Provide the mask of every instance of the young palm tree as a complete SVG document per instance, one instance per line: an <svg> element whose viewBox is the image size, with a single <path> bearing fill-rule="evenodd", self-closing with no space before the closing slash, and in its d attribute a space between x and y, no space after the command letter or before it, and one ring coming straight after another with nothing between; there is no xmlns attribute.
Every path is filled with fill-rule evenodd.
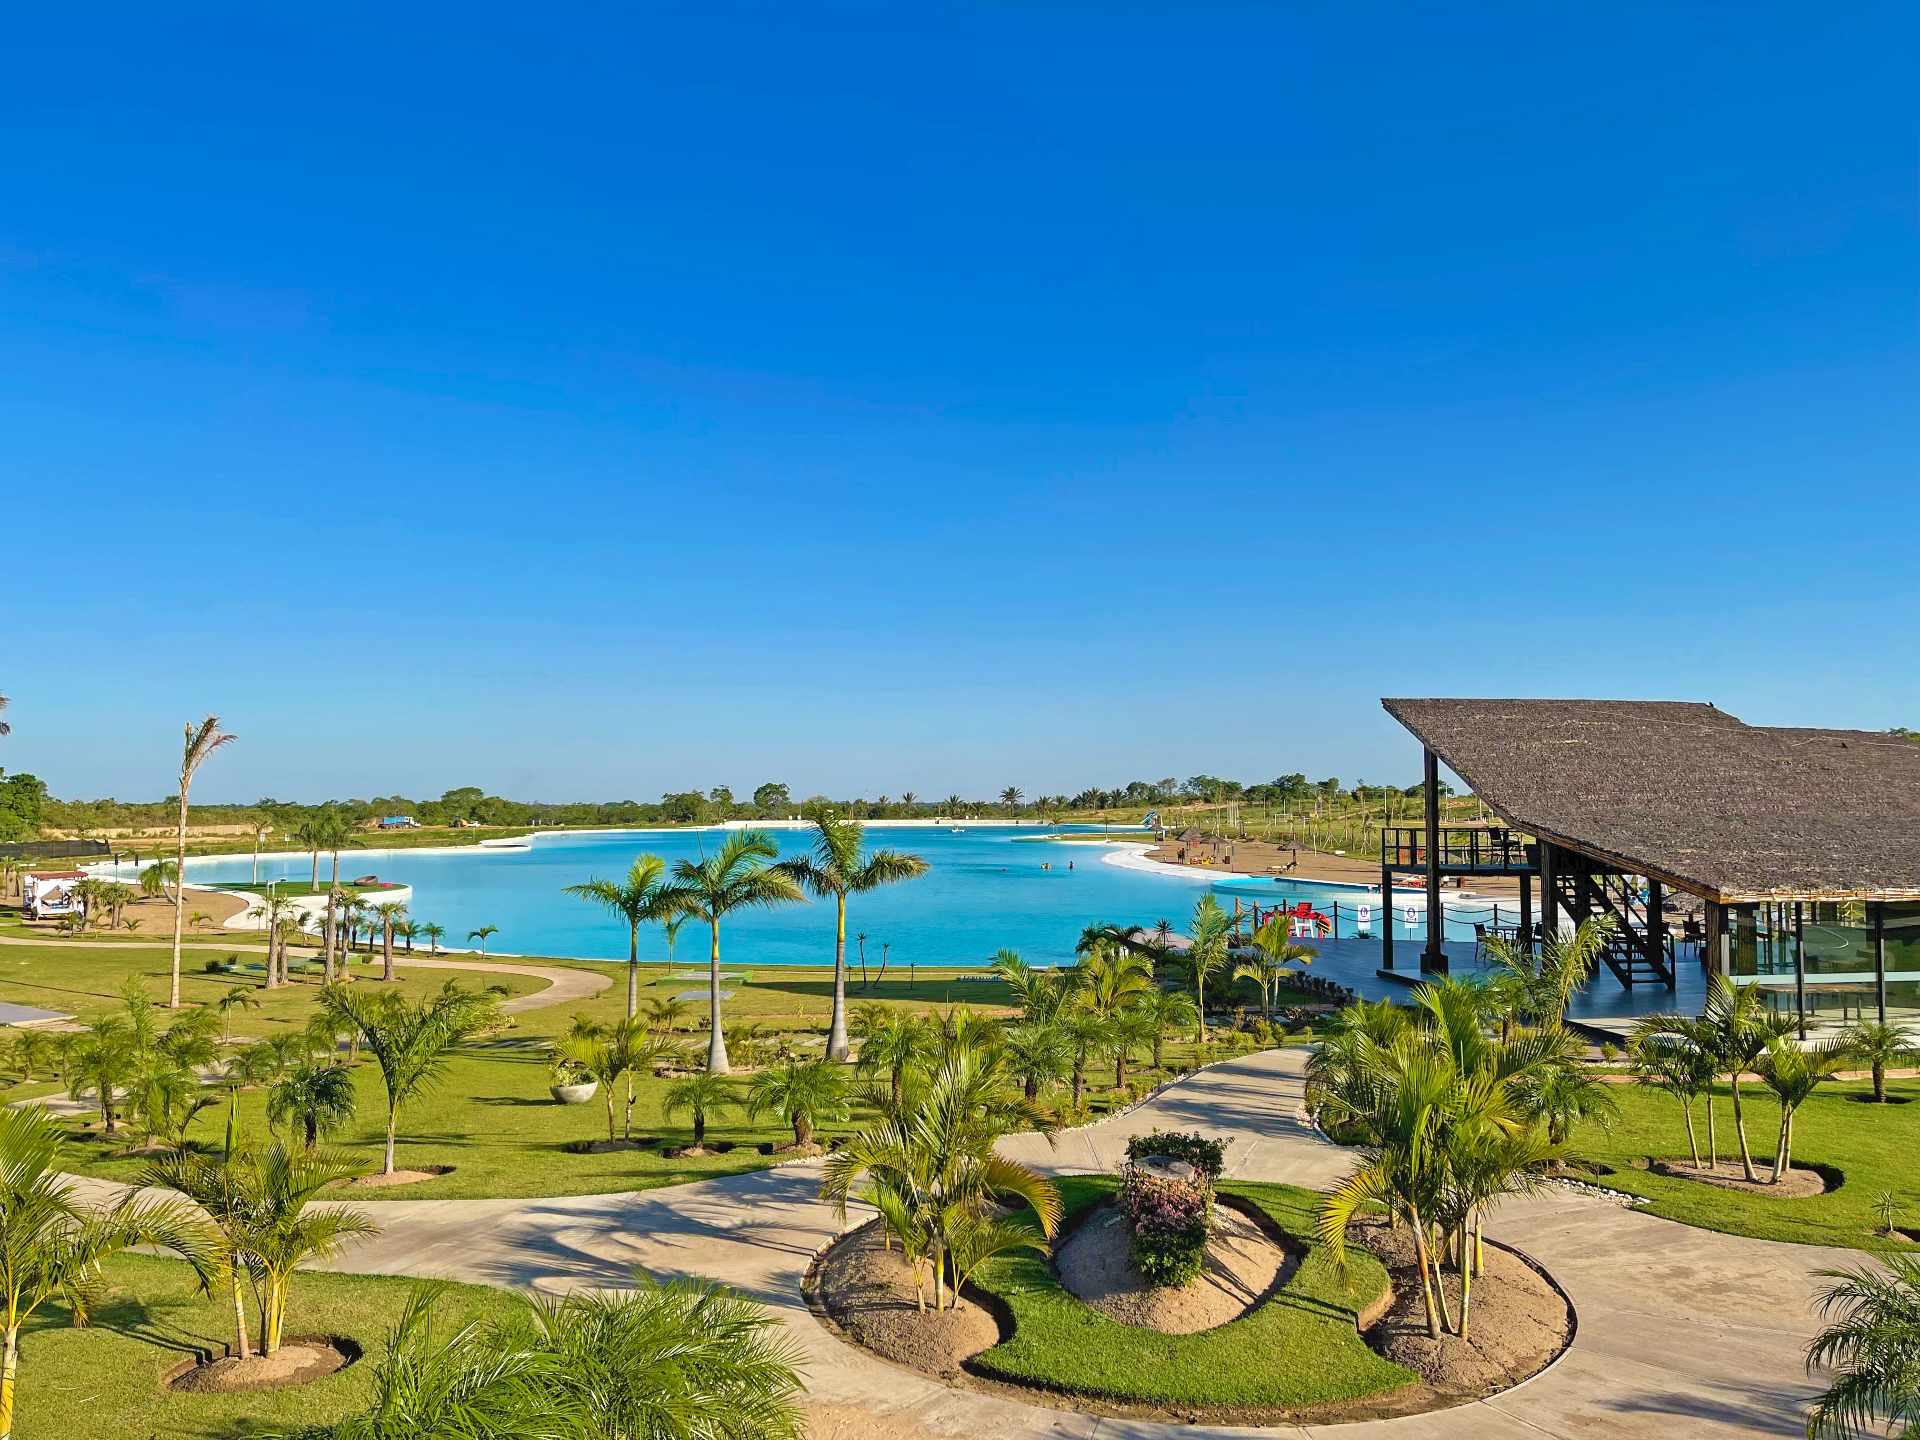
<svg viewBox="0 0 1920 1440"><path fill-rule="evenodd" d="M864 828L855 821L836 818L826 806L815 803L804 812L816 831L812 855L782 862L776 867L817 897L834 899L836 915L832 1009L827 1050L829 1060L844 1061L850 1052L846 1027L845 962L847 897L925 874L929 866L921 857L890 850L862 851Z"/></svg>
<svg viewBox="0 0 1920 1440"><path fill-rule="evenodd" d="M486 948L489 938L498 932L498 926L485 925L469 932L468 939L479 942L479 953L483 960L486 956Z"/></svg>
<svg viewBox="0 0 1920 1440"><path fill-rule="evenodd" d="M1769 1182L1778 1184L1791 1167L1795 1113L1822 1083L1832 1078L1850 1058L1844 1042L1827 1042L1803 1049L1784 1037L1773 1037L1757 1068L1764 1084L1774 1093L1781 1110L1775 1157Z"/></svg>
<svg viewBox="0 0 1920 1440"><path fill-rule="evenodd" d="M418 933L429 941L431 954L438 955L438 942L446 933L445 927L435 923L424 923L417 926Z"/></svg>
<svg viewBox="0 0 1920 1440"><path fill-rule="evenodd" d="M377 1233L378 1227L365 1217L345 1208L308 1209L310 1202L324 1188L364 1172L360 1162L341 1156L292 1149L276 1143L259 1156L243 1214L239 1247L259 1277L261 1318L260 1349L263 1355L274 1355L281 1344L292 1276L300 1265L334 1257L352 1240Z"/></svg>
<svg viewBox="0 0 1920 1440"><path fill-rule="evenodd" d="M1585 986L1600 963L1600 956L1616 925L1612 915L1600 915L1583 920L1569 936L1544 932L1537 949L1494 935L1485 941L1485 949L1495 973L1491 983L1503 1009L1503 1030L1510 1030L1512 1023L1542 1025L1559 1023L1572 1000Z"/></svg>
<svg viewBox="0 0 1920 1440"><path fill-rule="evenodd" d="M390 983L396 980L394 952L394 940L398 929L404 922L408 907L404 901L386 901L373 904L372 910L381 927L383 946L383 981Z"/></svg>
<svg viewBox="0 0 1920 1440"><path fill-rule="evenodd" d="M1008 987L1025 1020L1037 1023L1049 1023L1056 1019L1069 998L1076 975L1074 971L1052 969L1042 970L1030 965L1014 950L1000 949L989 966Z"/></svg>
<svg viewBox="0 0 1920 1440"><path fill-rule="evenodd" d="M1233 978L1252 978L1260 989L1263 1018L1271 1018L1273 999L1288 967L1295 964L1309 965L1318 953L1314 949L1294 943L1290 938L1291 922L1289 917L1277 915L1253 931L1251 942L1256 954L1235 964L1231 972Z"/></svg>
<svg viewBox="0 0 1920 1440"><path fill-rule="evenodd" d="M660 1035L669 1035L675 1031L690 1010L688 1003L673 997L652 997L646 1002L645 1009L647 1027Z"/></svg>
<svg viewBox="0 0 1920 1440"><path fill-rule="evenodd" d="M1157 1032L1155 1018L1143 1005L1134 1004L1118 1011L1108 1019L1107 1049L1115 1064L1114 1083L1116 1091L1124 1090L1127 1083L1127 1065L1134 1054L1154 1042Z"/></svg>
<svg viewBox="0 0 1920 1440"><path fill-rule="evenodd" d="M234 739L233 735L220 731L218 718L210 715L198 726L189 724L184 728L185 741L178 783L177 807L176 872L183 880L188 818L189 792L195 773L208 756ZM181 945L184 920L184 883L176 885L172 942L169 1008L177 1009L181 1006L180 987Z"/></svg>
<svg viewBox="0 0 1920 1440"><path fill-rule="evenodd" d="M1693 1117L1693 1104L1703 1095L1710 1095L1718 1066L1706 1051L1695 1045L1674 1042L1670 1037L1650 1036L1630 1041L1629 1052L1636 1083L1654 1086L1673 1096L1680 1104L1692 1162L1697 1170L1703 1164Z"/></svg>
<svg viewBox="0 0 1920 1440"><path fill-rule="evenodd" d="M266 1115L271 1126L298 1124L305 1149L312 1153L320 1141L341 1130L355 1117L357 1097L351 1071L341 1064L305 1061L292 1068L274 1083L268 1095Z"/></svg>
<svg viewBox="0 0 1920 1440"><path fill-rule="evenodd" d="M658 855L642 854L634 860L624 881L617 883L596 878L565 888L565 893L597 903L626 921L629 932L629 959L626 1015L634 1017L638 1008L639 976L638 936L641 925L663 922L674 917L668 900L669 890L663 879L667 863Z"/></svg>
<svg viewBox="0 0 1920 1440"><path fill-rule="evenodd" d="M1199 1040L1202 1045L1206 1043L1205 989L1206 981L1221 972L1228 963L1231 919L1210 893L1199 901L1194 913L1190 943L1186 958L1194 979L1196 1008L1199 1015Z"/></svg>
<svg viewBox="0 0 1920 1440"><path fill-rule="evenodd" d="M555 1047L557 1055L597 1082L605 1103L609 1144L615 1140L615 1093L619 1080L627 1078L627 1132L630 1139L635 1074L649 1071L665 1046L662 1038L634 1017L626 1017L610 1028L594 1026L584 1033L576 1033L563 1038Z"/></svg>
<svg viewBox="0 0 1920 1440"><path fill-rule="evenodd" d="M1118 948L1103 937L1092 942L1077 969L1079 973L1071 984L1077 1004L1103 1019L1110 1019L1125 1009L1139 1002L1153 986L1150 964L1144 958Z"/></svg>
<svg viewBox="0 0 1920 1440"><path fill-rule="evenodd" d="M1832 1282L1818 1297L1817 1308L1833 1321L1819 1332L1808 1349L1807 1369L1829 1372L1831 1381L1814 1405L1807 1422L1809 1440L1848 1440L1871 1435L1910 1437L1920 1431L1920 1261L1908 1254L1894 1254L1871 1266L1820 1271L1820 1277Z"/></svg>
<svg viewBox="0 0 1920 1440"><path fill-rule="evenodd" d="M697 918L710 927L709 1017L710 1021L708 1069L717 1074L729 1073L729 1067L720 1009L720 921L736 910L796 902L803 898L800 888L790 875L769 865L779 852L776 843L762 831L732 831L714 856L675 862L670 910Z"/></svg>
<svg viewBox="0 0 1920 1440"><path fill-rule="evenodd" d="M1065 1032L1054 1022L1023 1021L1005 1029L1001 1037L1005 1068L1010 1078L1020 1083L1024 1100L1030 1103L1036 1102L1042 1089L1067 1078L1072 1068L1072 1051Z"/></svg>
<svg viewBox="0 0 1920 1440"><path fill-rule="evenodd" d="M164 1245L191 1262L203 1277L214 1273L218 1265L204 1225L187 1205L130 1194L107 1210L91 1210L78 1204L60 1167L65 1136L59 1122L38 1107L0 1109L0 1329L5 1330L0 1357L0 1440L12 1440L22 1329L49 1297L62 1296L78 1323L85 1323L101 1290L101 1267L107 1259L136 1245Z"/></svg>
<svg viewBox="0 0 1920 1440"><path fill-rule="evenodd" d="M1155 988L1143 996L1140 1008L1151 1018L1153 1026L1152 1045L1153 1066L1157 1070L1164 1069L1164 1043L1170 1033L1191 1031L1198 1025L1199 1012L1193 998L1183 991Z"/></svg>
<svg viewBox="0 0 1920 1440"><path fill-rule="evenodd" d="M821 1197L835 1204L842 1216L862 1180L890 1232L902 1241L919 1285L925 1270L931 1270L935 1311L956 1303L967 1273L985 1254L1018 1246L1043 1247L1056 1231L1061 1211L1056 1186L1029 1169L996 1153L995 1141L1014 1130L1036 1128L1051 1138L1057 1128L1030 1104L1008 1097L1010 1079L1003 1051L961 1049L945 1058L910 1113L889 1120L856 1136L826 1160ZM995 1219L995 1205L1006 1200L1022 1201L1031 1215L1031 1224Z"/></svg>
<svg viewBox="0 0 1920 1440"><path fill-rule="evenodd" d="M859 1016L861 1045L856 1068L865 1077L884 1073L888 1079L890 1110L896 1114L902 1107L906 1080L910 1072L930 1063L938 1052L936 1028L931 1018L901 1009L875 1006L876 1013Z"/></svg>
<svg viewBox="0 0 1920 1440"><path fill-rule="evenodd" d="M70 1057L67 1078L70 1099L84 1102L90 1095L100 1111L104 1135L116 1134L116 1102L133 1084L136 1074L135 1058L124 1023L115 1016L95 1020Z"/></svg>
<svg viewBox="0 0 1920 1440"><path fill-rule="evenodd" d="M792 1126L794 1150L812 1149L815 1127L823 1120L845 1120L847 1112L844 1072L831 1061L801 1062L789 1059L784 1066L764 1070L754 1078L747 1095L748 1114L754 1119L769 1111Z"/></svg>
<svg viewBox="0 0 1920 1440"><path fill-rule="evenodd" d="M1861 1021L1845 1032L1842 1041L1852 1062L1866 1064L1870 1071L1874 1102L1886 1104L1886 1076L1888 1070L1913 1063L1920 1055L1920 1050L1901 1028L1876 1021Z"/></svg>
<svg viewBox="0 0 1920 1440"><path fill-rule="evenodd" d="M357 1035L376 1061L386 1090L387 1110L383 1174L394 1173L398 1113L407 1104L430 1091L445 1074L454 1047L499 1023L499 1012L493 997L462 989L456 982L449 982L435 998L415 1003L396 990L369 997L337 984L326 986L321 995L324 1016L332 1023Z"/></svg>
<svg viewBox="0 0 1920 1440"><path fill-rule="evenodd" d="M220 1038L222 1042L226 1041L230 1014L234 1009L260 1008L263 1002L258 998L256 987L251 985L239 985L231 988L216 1002L221 1024Z"/></svg>
<svg viewBox="0 0 1920 1440"><path fill-rule="evenodd" d="M741 1103L732 1081L708 1071L701 1071L677 1081L665 1093L663 1107L665 1117L671 1120L682 1113L690 1114L692 1121L692 1149L703 1152L708 1117L723 1110L737 1108Z"/></svg>
<svg viewBox="0 0 1920 1440"><path fill-rule="evenodd" d="M1109 1046L1112 1023L1094 1012L1076 1007L1066 1011L1056 1023L1063 1037L1069 1058L1069 1076L1071 1083L1071 1105L1077 1112L1081 1107L1085 1083L1086 1068L1093 1057Z"/></svg>

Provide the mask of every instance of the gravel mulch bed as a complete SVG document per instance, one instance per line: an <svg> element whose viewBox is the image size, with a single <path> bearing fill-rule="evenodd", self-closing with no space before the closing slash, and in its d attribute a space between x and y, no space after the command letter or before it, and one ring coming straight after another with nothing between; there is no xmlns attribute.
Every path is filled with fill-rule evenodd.
<svg viewBox="0 0 1920 1440"><path fill-rule="evenodd" d="M1757 1182L1748 1182L1738 1161L1723 1161L1711 1169L1694 1167L1690 1162L1658 1161L1649 1166L1654 1172L1668 1177L1696 1182L1738 1192L1780 1199L1808 1198L1826 1193L1827 1181L1817 1172L1797 1167L1789 1168L1778 1184L1768 1183L1772 1164L1755 1161L1755 1171L1759 1178Z"/></svg>

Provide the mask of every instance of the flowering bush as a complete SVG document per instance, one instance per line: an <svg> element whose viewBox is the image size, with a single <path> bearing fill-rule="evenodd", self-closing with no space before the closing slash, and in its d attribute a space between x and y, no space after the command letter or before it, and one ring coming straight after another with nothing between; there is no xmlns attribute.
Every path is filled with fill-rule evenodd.
<svg viewBox="0 0 1920 1440"><path fill-rule="evenodd" d="M1131 1231L1131 1254L1144 1279L1152 1286L1182 1285L1199 1276L1213 1222L1213 1195L1211 1183L1201 1174L1190 1180L1158 1175L1129 1164L1124 1175L1123 1196Z"/></svg>
<svg viewBox="0 0 1920 1440"><path fill-rule="evenodd" d="M1130 1137L1126 1147L1127 1160L1131 1163L1150 1156L1182 1161L1190 1165L1209 1183L1217 1179L1223 1168L1226 1141L1208 1138L1196 1132L1156 1131L1147 1135Z"/></svg>

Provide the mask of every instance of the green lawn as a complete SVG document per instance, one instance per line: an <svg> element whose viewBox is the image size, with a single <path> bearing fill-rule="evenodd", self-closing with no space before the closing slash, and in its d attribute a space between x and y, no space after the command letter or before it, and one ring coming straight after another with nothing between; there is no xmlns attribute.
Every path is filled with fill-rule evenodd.
<svg viewBox="0 0 1920 1440"><path fill-rule="evenodd" d="M1044 1257L1030 1253L1002 1257L983 1266L978 1283L1008 1304L1015 1325L1010 1339L978 1356L973 1365L987 1375L1069 1394L1154 1405L1289 1409L1355 1399L1395 1389L1416 1377L1370 1350L1356 1332L1356 1315L1388 1285L1384 1269L1370 1256L1354 1253L1343 1277L1314 1240L1315 1192L1282 1185L1230 1183L1220 1191L1252 1200L1308 1253L1275 1299L1234 1323L1196 1334L1172 1335L1114 1322L1064 1291ZM1114 1193L1117 1183L1107 1178L1069 1177L1058 1182L1069 1218Z"/></svg>
<svg viewBox="0 0 1920 1440"><path fill-rule="evenodd" d="M364 1348L362 1361L311 1385L249 1394L199 1395L161 1390L159 1377L182 1360L219 1349L233 1337L231 1302L200 1296L188 1266L176 1261L124 1255L107 1265L110 1299L95 1312L90 1328L73 1329L67 1312L50 1301L24 1330L19 1374L17 1435L22 1440L140 1440L212 1440L339 1419L368 1402L375 1363L384 1354L386 1337L412 1286L405 1280L303 1273L294 1281L287 1334L322 1334L351 1338ZM443 1316L452 1323L506 1312L511 1302L505 1293L482 1287L449 1285L443 1290Z"/></svg>
<svg viewBox="0 0 1920 1440"><path fill-rule="evenodd" d="M1883 1248L1889 1243L1873 1233L1879 1223L1873 1207L1882 1194L1892 1192L1900 1205L1902 1227L1920 1232L1920 1103L1874 1105L1856 1099L1871 1092L1866 1082L1829 1082L1797 1114L1793 1154L1796 1162L1834 1167L1845 1173L1843 1185L1820 1196L1790 1201L1740 1193L1634 1168L1650 1157L1685 1160L1688 1154L1679 1104L1666 1095L1638 1086L1618 1086L1621 1116L1609 1131L1590 1124L1578 1131L1571 1149L1577 1157L1612 1168L1595 1181L1643 1198L1648 1212L1705 1228L1773 1240L1863 1248ZM1764 1087L1750 1083L1742 1086L1747 1132L1757 1162L1773 1156L1779 1108ZM1716 1091L1721 1156L1737 1155L1728 1089L1723 1083ZM1889 1095L1920 1102L1920 1080L1890 1081ZM1703 1107L1695 1104L1695 1121L1703 1149L1706 1141Z"/></svg>

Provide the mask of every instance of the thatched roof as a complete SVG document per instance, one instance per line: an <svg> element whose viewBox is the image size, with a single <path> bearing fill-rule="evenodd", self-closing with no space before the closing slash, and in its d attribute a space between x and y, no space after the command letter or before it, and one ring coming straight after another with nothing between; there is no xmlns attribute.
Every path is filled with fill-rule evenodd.
<svg viewBox="0 0 1920 1440"><path fill-rule="evenodd" d="M1723 903L1784 898L1920 898L1920 744L1879 732L1749 726L1706 703L1481 699L1385 699L1382 706L1455 771L1508 825Z"/></svg>

